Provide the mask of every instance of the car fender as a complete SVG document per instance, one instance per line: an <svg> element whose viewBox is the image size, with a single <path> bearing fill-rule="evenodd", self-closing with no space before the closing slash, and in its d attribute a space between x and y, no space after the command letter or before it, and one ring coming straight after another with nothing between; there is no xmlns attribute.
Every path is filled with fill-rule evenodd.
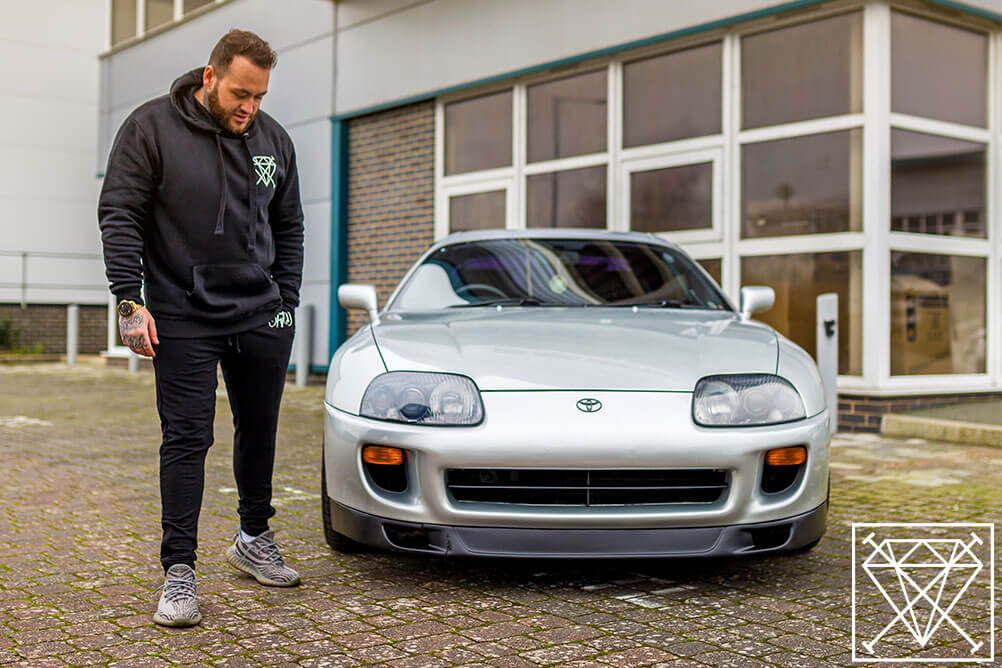
<svg viewBox="0 0 1002 668"><path fill-rule="evenodd" d="M361 328L336 351L330 363L325 396L325 401L330 405L340 410L358 416L364 392L373 378L387 371L376 345L371 326L366 325Z"/></svg>
<svg viewBox="0 0 1002 668"><path fill-rule="evenodd" d="M799 346L782 336L777 336L778 347L777 374L792 383L802 397L808 417L816 415L826 409L826 403L822 381L815 362L811 356Z"/></svg>

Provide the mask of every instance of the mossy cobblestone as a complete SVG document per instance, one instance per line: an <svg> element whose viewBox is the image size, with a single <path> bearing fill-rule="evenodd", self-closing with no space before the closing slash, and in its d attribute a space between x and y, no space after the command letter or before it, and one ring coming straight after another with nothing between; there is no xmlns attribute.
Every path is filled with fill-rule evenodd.
<svg viewBox="0 0 1002 668"><path fill-rule="evenodd" d="M851 661L850 528L851 522L996 522L1000 516L1002 455L997 449L857 434L837 435L832 445L832 497L828 534L809 554L736 560L694 561L540 562L438 560L376 552L337 554L326 548L321 527L319 470L323 388L288 386L283 404L274 483L277 514L271 525L287 558L302 574L303 586L290 590L264 589L226 565L223 553L237 526L231 460L232 422L221 384L216 417L216 443L208 455L197 568L203 623L194 629L164 629L150 620L163 574L159 565L158 423L151 374L108 368L86 360L72 370L60 365L0 366L0 651L0 664L158 666L165 665L446 666L613 665L846 665ZM877 632L885 622L879 597L858 600L861 630ZM988 610L975 598L956 606L957 619L981 620ZM907 647L911 638L897 632L886 640Z"/></svg>

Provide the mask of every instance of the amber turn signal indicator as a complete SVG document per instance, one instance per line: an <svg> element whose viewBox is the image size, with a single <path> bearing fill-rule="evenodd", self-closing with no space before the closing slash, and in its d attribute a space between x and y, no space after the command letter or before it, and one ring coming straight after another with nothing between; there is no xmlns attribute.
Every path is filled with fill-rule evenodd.
<svg viewBox="0 0 1002 668"><path fill-rule="evenodd" d="M363 449L362 454L362 458L365 463L377 465L399 465L404 463L405 457L404 450L395 447L367 445Z"/></svg>
<svg viewBox="0 0 1002 668"><path fill-rule="evenodd" d="M806 460L806 448L802 446L787 447L774 449L767 451L765 460L767 465L776 466L787 466L803 464Z"/></svg>

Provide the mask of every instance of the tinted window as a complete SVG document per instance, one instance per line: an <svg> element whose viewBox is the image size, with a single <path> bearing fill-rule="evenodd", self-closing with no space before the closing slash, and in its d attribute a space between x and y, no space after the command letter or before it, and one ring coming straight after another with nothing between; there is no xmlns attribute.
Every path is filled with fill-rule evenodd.
<svg viewBox="0 0 1002 668"><path fill-rule="evenodd" d="M688 257L674 249L653 244L603 239L499 239L448 245L440 249L421 264L404 285L393 306L394 310L432 310L451 307L503 304L531 306L625 306L638 305L658 307L727 309L726 302L715 286L702 275Z"/></svg>

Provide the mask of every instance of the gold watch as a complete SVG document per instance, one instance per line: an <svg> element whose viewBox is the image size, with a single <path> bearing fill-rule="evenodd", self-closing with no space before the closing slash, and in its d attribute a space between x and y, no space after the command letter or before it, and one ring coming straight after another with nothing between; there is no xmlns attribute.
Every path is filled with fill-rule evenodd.
<svg viewBox="0 0 1002 668"><path fill-rule="evenodd" d="M134 312L143 307L143 305L130 300L121 300L117 306L117 312L120 317L130 317Z"/></svg>

